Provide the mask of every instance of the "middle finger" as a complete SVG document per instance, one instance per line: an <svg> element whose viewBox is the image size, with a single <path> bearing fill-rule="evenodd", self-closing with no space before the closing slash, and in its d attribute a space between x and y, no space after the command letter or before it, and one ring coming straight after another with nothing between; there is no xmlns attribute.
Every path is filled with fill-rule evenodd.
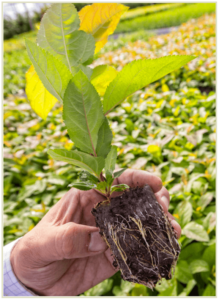
<svg viewBox="0 0 219 300"><path fill-rule="evenodd" d="M165 213L169 212L168 211L169 204L170 202L170 198L169 193L165 187L163 187L156 193L155 194L155 195L158 201L161 205L162 206Z"/></svg>

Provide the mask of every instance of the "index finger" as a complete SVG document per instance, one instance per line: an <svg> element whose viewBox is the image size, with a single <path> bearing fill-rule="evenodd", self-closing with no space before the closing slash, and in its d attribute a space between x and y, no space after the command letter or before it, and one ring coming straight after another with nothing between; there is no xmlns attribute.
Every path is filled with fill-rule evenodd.
<svg viewBox="0 0 219 300"><path fill-rule="evenodd" d="M114 184L119 184L124 183L130 186L131 187L142 187L146 184L148 184L152 189L154 193L158 192L162 187L162 183L161 179L153 174L146 171L140 170L128 169L118 178L116 179Z"/></svg>

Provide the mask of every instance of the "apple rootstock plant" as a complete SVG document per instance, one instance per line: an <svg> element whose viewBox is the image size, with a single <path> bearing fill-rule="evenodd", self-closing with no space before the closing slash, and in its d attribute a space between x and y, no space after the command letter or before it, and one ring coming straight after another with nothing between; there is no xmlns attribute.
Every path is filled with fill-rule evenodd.
<svg viewBox="0 0 219 300"><path fill-rule="evenodd" d="M170 279L172 270L176 263L180 250L173 227L149 186L130 188L125 184L113 184L114 180L120 176L126 169L115 171L117 148L112 145L112 133L106 115L129 96L140 89L188 63L195 56L168 56L155 59L140 59L127 64L119 73L113 67L105 65L98 66L93 69L88 66L93 62L94 56L105 44L109 35L113 33L121 16L128 8L122 4L112 3L96 3L84 7L78 14L73 4L62 4L56 3L51 6L44 15L41 21L36 43L26 40L26 47L30 58L33 64L26 75L27 84L26 89L27 96L34 111L40 116L45 119L58 99L63 105L63 118L69 135L74 144L74 150L68 151L64 149L51 149L47 152L54 160L60 160L84 169L80 176L80 181L71 185L75 188L85 190L95 189L104 196L105 200L97 204L92 211L101 235L111 249L114 259L113 265L119 267L123 279L133 282L137 282L153 288L159 280L163 278ZM112 198L112 192L123 192L119 196Z"/></svg>

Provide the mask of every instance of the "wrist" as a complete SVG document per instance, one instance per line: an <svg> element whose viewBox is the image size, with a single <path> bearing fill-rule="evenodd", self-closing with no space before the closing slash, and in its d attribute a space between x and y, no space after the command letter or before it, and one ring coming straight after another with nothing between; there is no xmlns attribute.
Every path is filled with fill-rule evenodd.
<svg viewBox="0 0 219 300"><path fill-rule="evenodd" d="M21 281L18 274L17 275L16 266L16 253L18 249L18 247L20 240L14 245L14 246L11 251L10 256L10 261L12 270L14 274L19 281Z"/></svg>
<svg viewBox="0 0 219 300"><path fill-rule="evenodd" d="M11 251L10 256L10 260L11 268L17 280L22 287L33 295L35 296L39 296L39 294L36 294L34 290L33 290L29 287L25 285L22 279L22 277L19 271L17 270L21 269L21 267L18 263L21 259L20 255L19 254L20 250L22 247L22 242L19 240L14 246Z"/></svg>

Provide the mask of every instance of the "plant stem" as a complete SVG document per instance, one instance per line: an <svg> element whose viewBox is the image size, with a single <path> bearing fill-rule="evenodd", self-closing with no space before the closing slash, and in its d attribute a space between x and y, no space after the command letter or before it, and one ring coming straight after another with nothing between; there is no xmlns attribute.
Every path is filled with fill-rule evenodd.
<svg viewBox="0 0 219 300"><path fill-rule="evenodd" d="M105 194L96 189L95 190L96 192L107 198L107 194Z"/></svg>
<svg viewBox="0 0 219 300"><path fill-rule="evenodd" d="M104 178L102 171L100 174L100 181L105 181L105 176Z"/></svg>

